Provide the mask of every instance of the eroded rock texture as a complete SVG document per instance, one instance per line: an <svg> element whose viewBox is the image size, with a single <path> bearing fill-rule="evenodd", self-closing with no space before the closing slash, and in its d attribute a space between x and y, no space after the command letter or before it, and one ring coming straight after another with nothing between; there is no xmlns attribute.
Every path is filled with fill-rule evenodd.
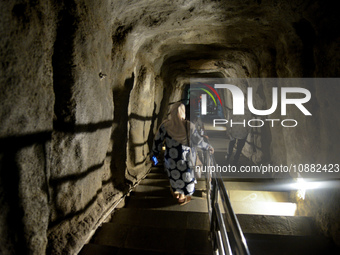
<svg viewBox="0 0 340 255"><path fill-rule="evenodd" d="M208 76L249 78L262 77L337 77L339 73L339 19L332 2L324 1L172 1L131 1L105 0L23 1L1 1L0 44L1 51L0 126L0 208L0 251L4 254L70 254L79 250L90 232L105 213L131 185L144 175L149 166L148 157L153 134L166 112L168 103L179 100L190 77ZM339 89L327 90L309 86L316 98L311 104L320 121L313 124L307 119L298 124L309 129L308 133L281 129L264 129L253 137L253 143L262 150L254 151L246 147L244 151L255 162L268 161L286 164L296 161L306 161L317 158L321 163L338 160L339 146L333 142L338 138L339 118L329 118L337 115ZM322 212L320 201L329 195L321 197L310 196L310 203L322 226L329 226L336 222L335 211ZM260 86L256 92L256 106L266 108L271 102L271 86ZM339 228L323 229L339 241ZM304 143L302 137L307 135L315 137L313 142ZM339 196L333 192L333 201L339 202Z"/></svg>

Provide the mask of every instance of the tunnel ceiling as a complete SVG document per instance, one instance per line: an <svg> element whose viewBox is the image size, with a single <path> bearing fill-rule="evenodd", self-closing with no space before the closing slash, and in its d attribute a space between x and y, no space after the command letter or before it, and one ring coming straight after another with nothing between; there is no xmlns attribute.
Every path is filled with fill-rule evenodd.
<svg viewBox="0 0 340 255"><path fill-rule="evenodd" d="M129 8L126 8L127 3L117 3L114 7L114 14L115 18L114 27L115 33L114 37L125 41L130 54L133 59L137 56L142 61L148 62L157 74L162 70L177 76L189 68L203 72L203 68L192 68L191 60L206 60L208 69L214 69L219 66L230 71L225 73L225 76L257 77L260 67L260 62L267 58L273 59L281 51L288 51L302 47L302 43L297 34L296 25L303 20L308 24L304 17L311 19L316 17L309 17L309 13L304 10L311 9L314 7L300 1L292 3L284 3L284 1L262 1L177 1L169 3L162 1L129 1ZM269 71L269 76L276 76L275 72Z"/></svg>

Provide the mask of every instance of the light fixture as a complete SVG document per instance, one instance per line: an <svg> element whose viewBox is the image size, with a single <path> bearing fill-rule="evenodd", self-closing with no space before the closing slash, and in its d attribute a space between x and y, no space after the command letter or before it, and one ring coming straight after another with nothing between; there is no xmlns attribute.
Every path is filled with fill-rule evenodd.
<svg viewBox="0 0 340 255"><path fill-rule="evenodd" d="M311 189L317 189L322 187L323 186L323 182L307 182L302 178L297 178L297 182L294 185L297 190L297 194L298 198L304 200L305 198L306 190Z"/></svg>

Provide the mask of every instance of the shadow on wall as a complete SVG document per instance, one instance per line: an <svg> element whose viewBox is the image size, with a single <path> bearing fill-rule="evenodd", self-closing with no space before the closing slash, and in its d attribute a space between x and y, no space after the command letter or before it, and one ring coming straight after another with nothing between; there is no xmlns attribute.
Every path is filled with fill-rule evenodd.
<svg viewBox="0 0 340 255"><path fill-rule="evenodd" d="M0 183L2 198L1 196L0 205L2 209L2 217L6 219L7 226L1 226L2 230L7 232L8 238L12 244L16 244L15 250L24 252L28 250L27 240L30 239L26 224L32 224L24 220L26 214L36 206L34 201L27 202L26 196L30 196L37 187L27 187L32 189L23 195L20 191L26 188L24 183L34 183L39 181L43 183L35 183L43 188L39 189L44 192L46 197L46 204L39 206L39 213L48 218L48 211L47 207L53 207L56 211L56 219L48 224L49 230L64 221L81 215L85 212L95 203L102 191L102 187L96 191L94 196L87 203L82 209L66 214L62 212L64 211L57 203L57 195L62 185L69 184L73 185L86 178L91 174L102 169L104 162L98 164L90 167L84 171L79 173L66 175L59 177L48 179L50 170L47 169L49 164L48 147L52 140L52 131L46 131L37 133L6 137L0 139L0 153L1 157L0 174ZM96 132L97 130L111 128L114 121L110 120L97 123L92 123L81 125L75 125L65 122L63 126L60 121L55 123L55 131L63 136L68 135L72 136L75 134ZM33 168L27 168L31 161L34 162L39 159L41 169L34 165L34 172L29 173L22 172ZM22 163L19 161L21 157L25 157L25 169L23 169ZM30 180L25 180L23 177L31 173ZM31 153L25 151L29 148ZM45 199L39 198L40 202Z"/></svg>
<svg viewBox="0 0 340 255"><path fill-rule="evenodd" d="M151 124L149 133L148 138L149 153L148 156L152 150L153 143L154 137L154 133L153 131L155 127L155 122L158 116L156 113L157 105L154 101L154 108L152 114L151 120Z"/></svg>
<svg viewBox="0 0 340 255"><path fill-rule="evenodd" d="M82 214L89 208L94 204L98 196L102 192L102 188L96 191L96 195L80 210L64 215L62 207L61 209L57 203L57 198L58 192L61 188L62 185L69 184L73 185L77 182L83 180L93 173L101 170L104 164L104 162L94 165L83 171L79 173L70 174L59 177L54 178L50 178L49 183L49 187L51 191L51 199L50 203L56 210L57 216L56 220L50 223L49 228L53 227L57 225L63 221L74 217ZM58 132L53 135L68 136L66 135L72 136L76 134L92 133L99 130L111 128L114 122L111 120L95 123L81 124L76 125L71 123L59 122L54 122L54 130Z"/></svg>
<svg viewBox="0 0 340 255"><path fill-rule="evenodd" d="M46 161L47 157L46 148L46 143L51 140L51 131L38 132L40 133L25 134L18 136L12 136L0 138L0 198L1 218L7 223L1 226L1 235L6 234L6 236L2 236L1 247L16 252L24 254L28 249L29 230L30 228L24 220L26 207L24 206L25 198L21 193L23 182L28 183L38 181L32 177L32 180L23 180L22 166L18 160L22 157L35 157L42 158L44 162L40 162L40 168L35 169L35 171L46 171ZM41 191L45 194L45 198L38 197L43 201L47 198L49 200L47 185L43 182L38 184L42 185ZM48 210L46 210L47 204L40 207L40 214L46 214L43 218L47 219ZM25 168L29 167L31 160L34 161L34 159L27 159ZM33 146L33 151L25 151L25 149Z"/></svg>
<svg viewBox="0 0 340 255"><path fill-rule="evenodd" d="M81 125L76 125L59 121L54 121L54 129L62 135L72 135L80 133L90 133L102 129L111 128L114 124L115 128L114 128L111 136L112 144L112 151L106 156L111 156L110 168L111 174L110 178L102 181L102 187L93 193L95 194L82 209L65 215L62 208L60 208L56 202L58 193L62 185L69 184L73 184L86 178L91 174L102 169L105 163L105 160L102 162L91 167L80 173L72 174L50 179L49 184L51 192L51 202L56 210L57 216L55 221L49 223L49 228L52 228L64 221L83 214L95 203L100 195L107 196L107 194L103 194L103 190L106 185L113 185L114 190L109 191L111 192L118 191L124 192L128 190L129 184L125 177L127 152L127 126L128 120L133 119L144 121L151 121L152 125L157 117L156 112L156 103L152 117L146 117L132 114L128 117L128 107L130 94L134 81L134 76L132 73L132 78L126 79L123 90L114 90L114 120L110 120L97 123L92 123ZM133 144L134 148L139 146L143 146L148 143L149 147L153 140L153 128L151 128L148 138L152 141L148 140L141 144ZM136 165L143 164L146 159L142 162L137 162ZM115 196L113 193L111 197Z"/></svg>
<svg viewBox="0 0 340 255"><path fill-rule="evenodd" d="M145 124L146 122L151 121L150 130L148 135L148 139L142 143L136 143L130 144L131 152L133 153L136 151L135 148L145 146L147 143L149 150L149 151L147 155L150 155L150 151L152 150L152 145L154 137L153 131L155 119L157 118L157 114L155 113L156 109L156 103L154 103L154 109L152 115L153 116L142 116L135 114L130 114L129 119L129 121L133 119L141 121L143 121L145 126ZM135 161L135 166L137 166L141 165L145 163L147 159L147 157L142 160L144 161L136 162Z"/></svg>
<svg viewBox="0 0 340 255"><path fill-rule="evenodd" d="M128 111L128 107L129 103L130 93L133 87L135 77L133 72L130 78L127 78L124 83L124 88L118 88L113 91L114 111L114 119L116 126L113 131L111 137L112 143L111 162L110 167L112 179L115 188L123 191L127 188L126 185L125 175L127 154L126 147L127 149L128 118L129 120Z"/></svg>

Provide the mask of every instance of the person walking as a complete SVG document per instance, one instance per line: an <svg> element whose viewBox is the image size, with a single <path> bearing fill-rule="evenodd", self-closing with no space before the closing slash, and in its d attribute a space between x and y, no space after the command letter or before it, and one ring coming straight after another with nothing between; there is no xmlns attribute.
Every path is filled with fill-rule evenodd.
<svg viewBox="0 0 340 255"><path fill-rule="evenodd" d="M195 190L195 185L196 181L193 168L195 167L194 163L196 158L195 150L191 150L190 145L198 147L205 150L210 150L213 154L214 150L213 147L204 141L196 129L195 125L185 119L185 106L179 102L174 104L173 103L170 113L169 118L161 124L155 136L152 152L156 157L161 153L163 145L165 142L164 164L170 183L170 189L173 196L177 199L179 204L186 204L191 200L191 196Z"/></svg>

